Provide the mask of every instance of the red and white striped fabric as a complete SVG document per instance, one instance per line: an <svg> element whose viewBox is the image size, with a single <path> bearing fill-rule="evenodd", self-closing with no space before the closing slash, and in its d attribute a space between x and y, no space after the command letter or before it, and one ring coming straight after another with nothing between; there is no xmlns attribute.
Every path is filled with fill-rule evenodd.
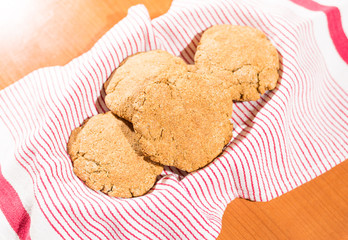
<svg viewBox="0 0 348 240"><path fill-rule="evenodd" d="M348 3L343 1L329 2L338 4L331 7L308 0L278 1L265 0L229 1L175 0L168 13L151 21L145 6L139 5L131 8L128 15L100 39L91 50L64 66L49 67L37 70L0 92L0 232L3 239L194 239L215 239L219 234L223 212L229 202L238 197L259 201L268 201L318 176L348 158L348 41L345 34L348 30L348 21L343 21L348 15ZM71 162L66 152L66 146L71 130L80 125L84 119L105 111L103 83L124 58L137 52L155 49L163 49L191 62L202 31L215 24L234 24L254 26L264 31L277 48L281 57L281 78L275 90L265 94L257 102L242 102L234 104L233 120L234 126L233 139L222 155L207 167L186 176L176 169L167 168L151 193L134 199L118 199L90 190L73 174Z"/></svg>

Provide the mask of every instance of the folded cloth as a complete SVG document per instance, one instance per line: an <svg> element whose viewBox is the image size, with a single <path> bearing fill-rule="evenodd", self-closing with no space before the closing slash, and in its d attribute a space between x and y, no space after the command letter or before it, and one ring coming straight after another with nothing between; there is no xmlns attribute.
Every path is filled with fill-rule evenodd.
<svg viewBox="0 0 348 240"><path fill-rule="evenodd" d="M64 66L49 67L37 70L0 92L0 210L0 235L6 239L163 239L215 239L220 231L223 212L229 202L238 197L259 201L268 201L316 177L348 158L348 66L348 42L343 30L348 28L347 22L342 25L340 12L347 14L347 2L338 2L342 6L328 7L309 0L279 1L264 0L230 1L175 0L168 13L151 21L145 7L140 5L130 8L128 15L103 36L91 50ZM117 199L89 189L73 174L71 161L66 151L67 142L71 131L82 123L84 119L105 111L103 84L114 69L128 56L138 52L156 49L162 49L181 57L191 64L202 32L215 24L229 24L248 25L261 29L278 49L281 61L280 79L275 90L266 93L258 101L235 103L232 119L234 124L233 137L221 156L205 168L188 175L173 168L166 168L157 184L148 195L132 199Z"/></svg>

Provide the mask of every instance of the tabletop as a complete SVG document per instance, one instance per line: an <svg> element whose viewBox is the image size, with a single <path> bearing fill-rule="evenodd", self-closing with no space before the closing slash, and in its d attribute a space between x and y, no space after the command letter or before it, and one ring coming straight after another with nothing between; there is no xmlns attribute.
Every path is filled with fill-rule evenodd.
<svg viewBox="0 0 348 240"><path fill-rule="evenodd" d="M64 0L59 1L29 0L0 1L0 89L4 88L34 70L45 66L63 65L89 50L97 40L115 24L125 16L129 7L142 2L148 9L152 19L166 12L171 4L171 0L164 0L160 1L150 0L81 0L70 1ZM311 181L269 202L260 203L239 199L232 201L226 209L222 222L222 230L218 238L219 240L234 239L348 239L348 180L348 161L345 161L333 169Z"/></svg>

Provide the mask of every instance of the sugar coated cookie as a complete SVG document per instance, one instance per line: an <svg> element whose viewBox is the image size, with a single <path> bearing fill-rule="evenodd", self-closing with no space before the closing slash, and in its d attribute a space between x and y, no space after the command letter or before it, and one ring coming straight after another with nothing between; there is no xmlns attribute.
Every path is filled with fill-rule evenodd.
<svg viewBox="0 0 348 240"><path fill-rule="evenodd" d="M143 156L139 155L138 137L132 129L130 124L114 116L110 111L106 113L94 116L88 120L80 127L73 130L68 143L68 152L72 160L74 173L89 187L94 190L103 192L111 196L126 198L140 196L146 193L154 185L157 176L162 172L163 168L160 166L145 160Z"/></svg>
<svg viewBox="0 0 348 240"><path fill-rule="evenodd" d="M279 66L279 57L276 49L262 31L248 26L218 25L210 28L203 33L195 55L195 63L197 72L202 72L213 75L231 84L234 89L232 96L233 100L243 101L256 100L267 90L275 89L279 76L278 72Z"/></svg>
<svg viewBox="0 0 348 240"><path fill-rule="evenodd" d="M121 117L130 121L130 116L133 115L131 106L134 100L134 96L136 96L149 84L156 82L169 82L175 80L176 76L180 75L187 72L187 66L181 58L174 56L167 52L162 50L153 50L155 51L142 52L131 56L124 60L118 68L113 73L105 84L106 97L105 100L107 106L112 112Z"/></svg>
<svg viewBox="0 0 348 240"><path fill-rule="evenodd" d="M140 136L139 142L142 152L152 160L164 165L174 166L180 169L190 172L203 167L209 163L221 153L223 148L231 140L233 127L230 121L232 113L232 104L231 95L229 90L222 87L218 79L215 79L211 76L206 76L194 73L187 73L178 77L173 82L158 82L147 85L134 99L131 121L135 130Z"/></svg>

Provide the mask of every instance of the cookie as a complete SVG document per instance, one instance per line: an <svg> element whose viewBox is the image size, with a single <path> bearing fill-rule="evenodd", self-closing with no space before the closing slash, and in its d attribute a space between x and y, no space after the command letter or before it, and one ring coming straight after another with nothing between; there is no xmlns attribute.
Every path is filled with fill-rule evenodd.
<svg viewBox="0 0 348 240"><path fill-rule="evenodd" d="M187 65L181 58L174 56L163 50L155 50L153 51L143 52L131 56L124 60L121 64L112 74L104 86L107 95L106 96L105 101L108 108L117 115L129 121L130 121L133 114L131 105L134 101L134 96L136 96L149 84L156 82L169 82L174 80L177 76L187 72Z"/></svg>
<svg viewBox="0 0 348 240"><path fill-rule="evenodd" d="M132 129L130 124L114 116L110 111L106 113L94 116L87 121L80 127L73 130L68 143L68 152L72 160L74 173L89 187L94 190L104 192L110 196L126 198L140 196L146 193L154 185L156 178L164 168L146 160L139 154L138 137Z"/></svg>
<svg viewBox="0 0 348 240"><path fill-rule="evenodd" d="M242 101L256 100L267 90L275 89L279 76L278 72L279 66L279 57L276 49L262 31L248 26L218 25L210 28L203 33L195 55L195 63L197 72L202 72L213 75L229 83L234 89L232 96L233 100Z"/></svg>
<svg viewBox="0 0 348 240"><path fill-rule="evenodd" d="M177 76L175 80L170 82L155 82L146 86L143 90L133 97L131 122L133 123L134 129L140 136L139 142L142 152L153 161L164 165L173 166L185 171L191 172L203 167L209 163L221 153L224 147L231 140L233 127L230 120L232 113L232 103L230 90L223 87L219 79L194 73L189 72L185 74Z"/></svg>

